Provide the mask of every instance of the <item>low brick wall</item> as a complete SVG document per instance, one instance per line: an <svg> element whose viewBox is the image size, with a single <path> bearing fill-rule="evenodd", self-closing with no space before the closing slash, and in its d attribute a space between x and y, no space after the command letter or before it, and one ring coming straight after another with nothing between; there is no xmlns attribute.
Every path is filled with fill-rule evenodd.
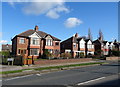
<svg viewBox="0 0 120 87"><path fill-rule="evenodd" d="M34 64L39 65L37 64L42 65L52 65L55 64L53 65L57 64L55 65L59 64L72 63L77 63L75 62L79 63L77 62L83 62L92 61L92 58L83 58L81 59L63 59L49 60L40 60L34 61Z"/></svg>
<svg viewBox="0 0 120 87"><path fill-rule="evenodd" d="M106 57L106 60L120 60L120 57Z"/></svg>

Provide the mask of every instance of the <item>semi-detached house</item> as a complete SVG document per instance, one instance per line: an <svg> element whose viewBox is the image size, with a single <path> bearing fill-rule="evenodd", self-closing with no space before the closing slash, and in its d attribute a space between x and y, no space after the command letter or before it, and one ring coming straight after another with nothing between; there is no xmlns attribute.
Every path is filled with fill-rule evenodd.
<svg viewBox="0 0 120 87"><path fill-rule="evenodd" d="M73 58L78 57L80 57L80 54L81 52L84 53L84 56L88 55L89 54L95 55L94 54L94 46L91 40L90 39L86 39L83 37L79 37L77 32L75 35L61 42L61 47L60 45L61 51L61 53L69 53L67 52L71 53L71 54Z"/></svg>
<svg viewBox="0 0 120 87"><path fill-rule="evenodd" d="M42 31L39 31L38 25L37 27L36 25L34 29L32 29L28 30L17 35L12 39L12 53L15 55L23 55L30 56L34 56L34 58L37 58L41 56L42 55L43 55L45 49L48 49L49 52L55 55L57 56L55 57L59 57L60 49L60 39L57 38L53 36Z"/></svg>

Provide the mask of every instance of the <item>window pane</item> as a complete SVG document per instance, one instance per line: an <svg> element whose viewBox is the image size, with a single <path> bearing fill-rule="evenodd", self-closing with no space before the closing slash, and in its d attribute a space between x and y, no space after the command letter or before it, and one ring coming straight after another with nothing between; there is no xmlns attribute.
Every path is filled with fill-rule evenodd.
<svg viewBox="0 0 120 87"><path fill-rule="evenodd" d="M48 46L52 46L52 44L53 44L51 39L46 39L46 45Z"/></svg>
<svg viewBox="0 0 120 87"><path fill-rule="evenodd" d="M24 38L20 38L19 43L23 44L24 42L25 44L25 39Z"/></svg>
<svg viewBox="0 0 120 87"><path fill-rule="evenodd" d="M37 38L32 38L32 44L35 45L39 45L39 39Z"/></svg>
<svg viewBox="0 0 120 87"><path fill-rule="evenodd" d="M30 53L31 51L30 55L39 55L39 49L30 49Z"/></svg>

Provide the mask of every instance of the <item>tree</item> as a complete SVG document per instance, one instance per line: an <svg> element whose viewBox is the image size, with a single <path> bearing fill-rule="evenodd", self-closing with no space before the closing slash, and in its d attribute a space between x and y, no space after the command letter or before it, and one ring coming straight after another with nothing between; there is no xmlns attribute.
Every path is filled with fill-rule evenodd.
<svg viewBox="0 0 120 87"><path fill-rule="evenodd" d="M98 39L102 41L103 41L103 34L100 28L99 33L99 38Z"/></svg>
<svg viewBox="0 0 120 87"><path fill-rule="evenodd" d="M92 40L92 36L90 28L88 30L88 39Z"/></svg>
<svg viewBox="0 0 120 87"><path fill-rule="evenodd" d="M2 51L1 50L0 55L4 56L2 55L6 56L10 56L10 52L8 51Z"/></svg>

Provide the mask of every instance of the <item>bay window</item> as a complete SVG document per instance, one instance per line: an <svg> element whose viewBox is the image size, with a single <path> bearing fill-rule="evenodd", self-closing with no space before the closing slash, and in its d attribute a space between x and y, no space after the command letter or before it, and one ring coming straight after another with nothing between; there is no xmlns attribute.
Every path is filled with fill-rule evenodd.
<svg viewBox="0 0 120 87"><path fill-rule="evenodd" d="M35 48L31 49L30 50L30 55L39 55L39 49Z"/></svg>
<svg viewBox="0 0 120 87"><path fill-rule="evenodd" d="M31 39L32 41L31 40L32 45L39 45L39 38L33 38Z"/></svg>
<svg viewBox="0 0 120 87"><path fill-rule="evenodd" d="M85 48L85 43L80 43L80 48Z"/></svg>
<svg viewBox="0 0 120 87"><path fill-rule="evenodd" d="M52 46L53 44L52 39L46 39L46 45L48 46Z"/></svg>

